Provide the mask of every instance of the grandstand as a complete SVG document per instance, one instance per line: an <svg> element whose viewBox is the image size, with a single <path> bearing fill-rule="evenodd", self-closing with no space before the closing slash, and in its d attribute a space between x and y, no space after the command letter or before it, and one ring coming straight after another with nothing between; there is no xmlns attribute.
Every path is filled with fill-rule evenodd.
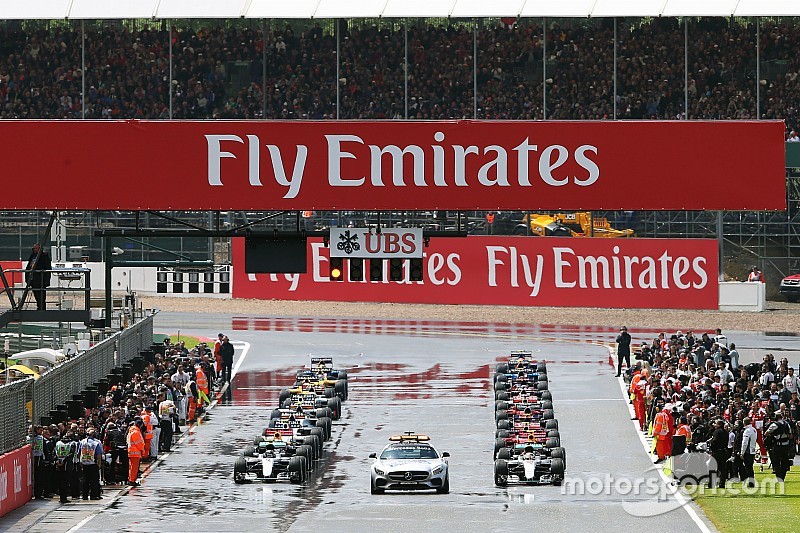
<svg viewBox="0 0 800 533"><path fill-rule="evenodd" d="M0 119L315 119L397 119L590 120L672 119L693 120L782 119L789 148L798 140L800 99L800 23L782 2L760 2L640 2L634 8L613 0L569 1L550 8L519 0L485 6L471 1L411 3L358 1L344 9L332 1L300 2L278 7L256 0L212 7L168 0L136 2L113 14L94 0L55 1L45 6L0 6ZM728 252L743 262L758 262L771 281L800 268L800 177L787 169L788 212L782 213L727 213L723 220ZM703 212L639 212L635 213L598 213L619 225L634 228L639 236L715 236L716 215ZM133 213L65 213L69 244L84 246L81 253L100 261L103 248L91 228L132 226ZM0 213L0 259L22 258L43 224L41 213ZM204 227L253 222L273 213L181 213L180 218ZM440 228L455 227L456 213L384 213L382 220L390 224L410 223ZM302 222L312 227L366 223L374 213L315 213ZM211 258L223 243L182 237L166 247ZM258 227L281 227L297 223L294 213L264 219ZM465 228L479 232L485 213L462 213ZM145 212L154 228L175 223ZM159 251L142 252L142 260L160 259ZM655 194L693 194L664 187Z"/></svg>

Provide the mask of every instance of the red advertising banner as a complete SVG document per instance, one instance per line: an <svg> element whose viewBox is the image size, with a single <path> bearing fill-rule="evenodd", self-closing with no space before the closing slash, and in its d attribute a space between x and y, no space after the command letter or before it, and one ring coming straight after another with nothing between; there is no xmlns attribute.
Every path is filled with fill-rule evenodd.
<svg viewBox="0 0 800 533"><path fill-rule="evenodd" d="M0 517L20 507L31 500L33 487L32 464L32 450L30 444L21 448L0 456Z"/></svg>
<svg viewBox="0 0 800 533"><path fill-rule="evenodd" d="M781 210L786 208L784 128L783 121L667 121L569 122L491 121L361 121L247 121L1 121L0 133L5 175L36 183L35 193L2 197L0 209L119 210L473 210Z"/></svg>
<svg viewBox="0 0 800 533"><path fill-rule="evenodd" d="M473 236L465 238L433 238L425 252L422 282L389 282L386 264L383 282L350 282L346 261L343 282L329 281L329 251L320 240L309 242L307 274L247 274L244 269L244 244L242 239L233 239L233 298L459 304L573 307L691 309L718 309L717 241L701 239L623 239ZM408 264L403 274L408 281Z"/></svg>

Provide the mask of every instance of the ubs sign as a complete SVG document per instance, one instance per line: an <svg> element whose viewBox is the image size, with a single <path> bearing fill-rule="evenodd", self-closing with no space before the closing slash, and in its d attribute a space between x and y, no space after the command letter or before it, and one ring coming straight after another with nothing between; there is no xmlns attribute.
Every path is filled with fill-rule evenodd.
<svg viewBox="0 0 800 533"><path fill-rule="evenodd" d="M330 257L355 258L423 258L423 232L421 228L406 228L382 229L379 234L375 229L367 228L330 228Z"/></svg>

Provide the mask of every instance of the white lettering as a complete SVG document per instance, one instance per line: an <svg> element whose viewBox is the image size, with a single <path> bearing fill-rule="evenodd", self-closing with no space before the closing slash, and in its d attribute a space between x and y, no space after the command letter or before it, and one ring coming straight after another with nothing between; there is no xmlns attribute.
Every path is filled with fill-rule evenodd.
<svg viewBox="0 0 800 533"><path fill-rule="evenodd" d="M360 186L364 184L365 180L363 176L359 178L349 179L342 178L341 173L341 159L356 159L355 155L342 149L341 143L346 142L354 142L364 144L360 137L352 135L325 135L328 145L328 178L330 186Z"/></svg>
<svg viewBox="0 0 800 533"><path fill-rule="evenodd" d="M484 149L484 154L491 152L495 153L496 157L482 166L479 170L478 175L478 180L482 185L489 186L497 185L504 186L509 186L508 177L508 172L507 153L503 147L496 145L491 145ZM495 179L489 178L489 173L493 166L495 169Z"/></svg>
<svg viewBox="0 0 800 533"><path fill-rule="evenodd" d="M414 184L417 186L426 186L425 179L425 168L424 164L425 158L423 150L418 146L414 145L410 145L403 149L395 145L389 145L382 149L378 146L370 145L371 159L371 182L373 186L384 186L382 179L382 156L386 154L390 155L392 159L392 184L399 187L405 186L403 169L404 169L403 159L406 154L411 154L414 161Z"/></svg>
<svg viewBox="0 0 800 533"><path fill-rule="evenodd" d="M467 186L466 179L466 159L468 154L479 154L478 146L471 145L466 147L458 145L453 145L453 148L455 156L455 168L454 172L455 182L456 186Z"/></svg>
<svg viewBox="0 0 800 533"><path fill-rule="evenodd" d="M588 265L591 269L590 280L592 288L599 288L598 280L599 274L599 267L602 266L602 279L604 288L610 288L609 277L609 267L608 260L604 257L582 256L578 256L579 276L579 286L582 288L587 288L586 279L586 268Z"/></svg>
<svg viewBox="0 0 800 533"><path fill-rule="evenodd" d="M518 152L518 181L521 186L529 186L531 185L529 177L529 151L538 151L538 145L529 145L529 138L526 137L524 141L514 148L513 150Z"/></svg>
<svg viewBox="0 0 800 533"><path fill-rule="evenodd" d="M442 285L446 280L438 277L438 274L444 265L445 260L441 253L435 253L428 256L427 267L428 265L428 277L433 285Z"/></svg>
<svg viewBox="0 0 800 533"><path fill-rule="evenodd" d="M661 269L661 273L662 289L669 289L668 277L669 279L669 273L668 264L672 261L673 257L669 256L667 251L665 251L662 256L660 256L658 260L660 264Z"/></svg>
<svg viewBox="0 0 800 533"><path fill-rule="evenodd" d="M539 161L539 173L544 182L552 186L562 186L568 184L568 178L557 179L552 176L552 171L563 165L566 161L568 156L568 151L564 146L558 145L553 145L544 149ZM554 151L558 151L556 160L553 164L551 161L551 156Z"/></svg>
<svg viewBox="0 0 800 533"><path fill-rule="evenodd" d="M566 248L554 247L553 249L555 265L554 263L555 275L555 284L556 288L574 288L577 282L564 282L564 267L571 267L571 263L562 257L565 253L574 256L574 251L570 248Z"/></svg>
<svg viewBox="0 0 800 533"><path fill-rule="evenodd" d="M506 264L496 256L500 253L508 254L508 250L504 247L500 246L486 246L486 248L488 259L488 285L491 287L497 287L497 267Z"/></svg>
<svg viewBox="0 0 800 533"><path fill-rule="evenodd" d="M212 186L222 186L221 175L221 158L231 158L235 159L236 157L233 153L221 150L220 143L223 141L232 141L244 144L244 142L241 138L235 135L205 135L208 147L208 183Z"/></svg>
<svg viewBox="0 0 800 533"><path fill-rule="evenodd" d="M646 256L641 258L641 264L643 265L647 264L646 268L639 274L639 287L644 288L657 289L656 274L656 265L655 261L652 257Z"/></svg>
<svg viewBox="0 0 800 533"><path fill-rule="evenodd" d="M702 257L696 257L693 261L692 265L694 272L698 275L700 279L700 283L693 283L693 287L697 289L701 289L705 287L708 281L708 277L705 269L702 265L706 265L706 259Z"/></svg>
<svg viewBox="0 0 800 533"><path fill-rule="evenodd" d="M575 177L574 183L580 186L590 186L598 180L600 171L597 164L586 156L586 152L591 152L596 155L598 151L596 147L589 145L582 145L575 151L575 160L581 167L587 170L589 174L585 181Z"/></svg>
<svg viewBox="0 0 800 533"><path fill-rule="evenodd" d="M277 183L283 186L289 187L289 189L283 198L295 198L299 192L304 172L308 149L303 145L296 145L297 153L291 179L289 181L286 176L286 170L283 163L280 149L274 145L267 145L270 155L272 165Z"/></svg>
<svg viewBox="0 0 800 533"><path fill-rule="evenodd" d="M690 263L688 258L681 256L676 258L672 269L673 279L677 288L682 289L687 289L691 287L691 283L684 283L681 278L690 270Z"/></svg>
<svg viewBox="0 0 800 533"><path fill-rule="evenodd" d="M447 258L447 264L449 268L453 274L453 278L447 280L448 285L454 286L459 284L461 280L462 276L462 272L460 266L459 267L460 255L458 254L449 254Z"/></svg>
<svg viewBox="0 0 800 533"><path fill-rule="evenodd" d="M434 160L434 172L433 177L435 185L441 187L447 186L445 178L445 152L443 146L433 145ZM443 132L436 132L434 135L434 140L440 143L446 138Z"/></svg>

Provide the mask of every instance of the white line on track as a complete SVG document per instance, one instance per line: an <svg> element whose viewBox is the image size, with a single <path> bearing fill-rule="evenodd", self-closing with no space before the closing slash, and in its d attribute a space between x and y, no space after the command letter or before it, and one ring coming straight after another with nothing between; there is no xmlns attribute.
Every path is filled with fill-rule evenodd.
<svg viewBox="0 0 800 533"><path fill-rule="evenodd" d="M671 480L667 477L662 468L656 468L666 487L677 500L682 508L686 511L690 518L697 526L700 531L704 533L711 533L711 531L699 516L695 510L689 505L689 501L677 486L672 484ZM651 458L650 450L651 446L648 443L643 432L639 430L638 424L638 420L632 420L631 422L635 430L648 457ZM621 376L618 380L623 398L627 402L628 395L625 382ZM628 403L628 408L632 418L636 415L632 405Z"/></svg>
<svg viewBox="0 0 800 533"><path fill-rule="evenodd" d="M121 497L129 492L130 487L126 487L99 510L89 515L67 531L66 533L75 533L101 512L109 507ZM247 355L251 346L249 342L238 341L230 343L237 347L241 348L242 352L231 372L231 377L234 378L237 372ZM167 459L173 452L168 452L151 463L142 474L142 479L145 479L157 464ZM225 383L216 395L214 400L209 407L209 411L215 407L220 399L224 394L230 383ZM179 438L174 445L176 447L182 443L185 439L194 433L195 424L188 427L186 432Z"/></svg>

